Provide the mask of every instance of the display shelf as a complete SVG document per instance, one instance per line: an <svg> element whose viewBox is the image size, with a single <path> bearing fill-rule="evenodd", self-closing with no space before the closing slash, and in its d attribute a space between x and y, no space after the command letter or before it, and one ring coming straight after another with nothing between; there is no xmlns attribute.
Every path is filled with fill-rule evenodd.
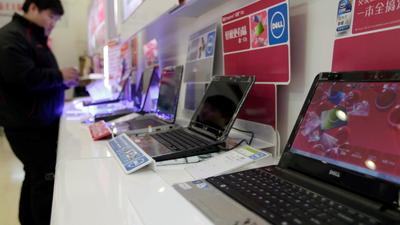
<svg viewBox="0 0 400 225"><path fill-rule="evenodd" d="M169 12L169 14L178 16L193 17L198 17L212 9L224 3L226 3L226 1L220 0L189 0L184 4L173 7Z"/></svg>

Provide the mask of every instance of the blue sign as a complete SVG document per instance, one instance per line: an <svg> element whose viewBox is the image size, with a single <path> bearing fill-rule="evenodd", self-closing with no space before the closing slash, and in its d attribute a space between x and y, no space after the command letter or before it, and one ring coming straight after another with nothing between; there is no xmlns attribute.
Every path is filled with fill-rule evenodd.
<svg viewBox="0 0 400 225"><path fill-rule="evenodd" d="M206 57L213 56L214 54L214 49L216 33L215 31L208 33L207 43L206 52Z"/></svg>
<svg viewBox="0 0 400 225"><path fill-rule="evenodd" d="M274 7L269 9L268 12L269 35L269 43L270 45L274 45L278 44L285 43L288 41L288 8L287 3L286 3Z"/></svg>

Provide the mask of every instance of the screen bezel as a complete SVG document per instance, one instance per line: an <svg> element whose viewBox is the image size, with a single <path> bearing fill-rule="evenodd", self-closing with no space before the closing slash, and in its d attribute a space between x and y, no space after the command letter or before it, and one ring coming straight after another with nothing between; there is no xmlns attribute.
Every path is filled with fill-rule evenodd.
<svg viewBox="0 0 400 225"><path fill-rule="evenodd" d="M167 67L163 69L161 73L160 84L160 91L161 89L163 72L166 71L170 73L174 73L174 76L179 76L179 85L176 87L178 88L177 92L178 94L174 100L174 112L171 114L172 116L171 120L166 119L165 117L161 116L158 110L159 110L159 99L161 95L161 93L159 93L159 96L157 106L157 110L156 114L158 118L168 123L174 123L176 119L177 112L179 101L180 93L182 82L183 70L183 66L181 65L179 66L171 67Z"/></svg>
<svg viewBox="0 0 400 225"><path fill-rule="evenodd" d="M144 91L145 95L140 107L139 112L143 112L146 105L146 102L148 98L149 92L151 85L151 84L155 78L158 74L159 66L157 65L155 65L145 69L143 72L141 79L141 84L139 84L143 87L143 77L146 70L152 71L151 74L151 76L148 83L146 91L145 92ZM142 97L143 99L143 96Z"/></svg>
<svg viewBox="0 0 400 225"><path fill-rule="evenodd" d="M218 76L214 75L211 82L208 86L202 99L199 105L196 109L190 121L189 128L195 131L199 132L208 137L214 140L220 141L224 141L227 137L237 117L237 115L242 107L244 102L248 95L252 87L255 82L255 76ZM245 89L242 97L238 103L238 106L231 119L226 126L224 131L219 135L213 133L207 130L207 127L199 128L201 127L196 126L196 118L200 110L200 106L202 106L206 99L207 93L210 89L213 82L235 82L246 83L247 85L246 89Z"/></svg>
<svg viewBox="0 0 400 225"><path fill-rule="evenodd" d="M315 79L309 92L290 136L279 163L279 167L296 170L297 171L340 187L390 205L397 205L399 200L400 185L378 178L340 167L321 161L296 154L290 151L301 124L305 116L315 91L320 82L395 82L400 82L400 71L359 71L355 72L320 73ZM330 175L331 170L337 172L341 175L338 177Z"/></svg>

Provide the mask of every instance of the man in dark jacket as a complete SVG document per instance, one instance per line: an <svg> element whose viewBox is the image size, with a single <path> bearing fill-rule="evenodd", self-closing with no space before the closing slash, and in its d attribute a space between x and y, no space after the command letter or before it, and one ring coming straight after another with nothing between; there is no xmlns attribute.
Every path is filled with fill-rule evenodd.
<svg viewBox="0 0 400 225"><path fill-rule="evenodd" d="M59 69L56 59L47 44L48 38L56 23L64 13L60 0L26 0L23 5L24 15L15 14L11 22L0 29L0 125L4 127L5 134L14 153L24 165L25 177L21 191L19 210L19 219L22 225L29 224L44 225L50 223L53 190L59 122L63 107L65 89L77 85L78 73L76 69L72 68Z"/></svg>

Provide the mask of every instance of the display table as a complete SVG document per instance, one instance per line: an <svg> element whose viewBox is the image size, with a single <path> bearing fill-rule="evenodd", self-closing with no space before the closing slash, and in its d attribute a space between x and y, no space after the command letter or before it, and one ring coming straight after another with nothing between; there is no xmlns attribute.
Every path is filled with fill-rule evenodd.
<svg viewBox="0 0 400 225"><path fill-rule="evenodd" d="M118 225L131 224L137 225L142 224L150 225L163 224L185 225L192 224L213 224L207 218L174 190L171 184L188 181L195 179L184 170L185 164L164 166L147 167L129 175L124 173L108 148L107 141L100 141L94 142L91 138L87 125L81 123L82 118L65 115L61 119L55 182L51 225L107 225L114 224ZM276 161L271 157L259 162L257 166L272 164Z"/></svg>

